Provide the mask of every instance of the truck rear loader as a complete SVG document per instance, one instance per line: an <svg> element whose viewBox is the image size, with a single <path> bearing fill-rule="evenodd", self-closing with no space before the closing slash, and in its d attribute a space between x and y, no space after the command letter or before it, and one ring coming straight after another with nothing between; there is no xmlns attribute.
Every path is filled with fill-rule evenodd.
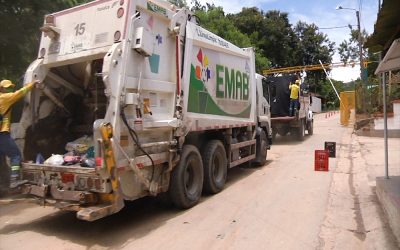
<svg viewBox="0 0 400 250"><path fill-rule="evenodd" d="M264 165L271 140L269 96L263 89L264 76L256 74L253 48L240 48L199 26L195 15L185 8L179 9L166 1L156 0L99 0L45 16L38 57L27 70L24 82L39 80L43 83L26 98L26 103L16 135L17 141L22 148L25 160L23 164L23 178L30 182L23 187L24 192L41 198L64 210L76 211L79 219L92 221L117 212L124 207L124 201L166 193L176 207L189 208L197 204L202 192L214 194L220 192L224 186L228 169L243 164ZM93 152L86 150L84 155L75 148L65 156L65 144L83 136L92 140ZM62 154L61 162L35 161L39 155L47 158L54 154ZM79 162L80 157L90 158L94 164ZM65 160L67 156L78 161L72 162Z"/></svg>

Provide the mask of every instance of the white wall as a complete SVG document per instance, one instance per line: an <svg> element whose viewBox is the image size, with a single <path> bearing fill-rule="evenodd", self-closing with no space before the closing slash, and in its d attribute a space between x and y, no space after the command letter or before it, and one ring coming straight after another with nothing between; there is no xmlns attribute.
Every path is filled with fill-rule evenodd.
<svg viewBox="0 0 400 250"><path fill-rule="evenodd" d="M312 95L312 99L311 110L316 113L320 113L321 111L321 99L317 97L313 96Z"/></svg>
<svg viewBox="0 0 400 250"><path fill-rule="evenodd" d="M388 117L387 120L387 124L388 130L399 130L400 128L400 103L393 103L393 110L394 116L392 117ZM377 118L374 120L375 130L383 130L384 128L384 119L382 118Z"/></svg>

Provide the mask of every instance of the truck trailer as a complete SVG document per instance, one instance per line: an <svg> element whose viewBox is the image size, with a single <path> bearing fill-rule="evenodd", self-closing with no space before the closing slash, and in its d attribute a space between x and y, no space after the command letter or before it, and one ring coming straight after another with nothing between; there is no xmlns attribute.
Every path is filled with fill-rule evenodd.
<svg viewBox="0 0 400 250"><path fill-rule="evenodd" d="M180 9L163 0L99 0L45 16L38 57L27 69L24 82L42 81L26 98L26 102L16 135L17 142L23 150L24 162L22 167L23 179L30 181L22 188L25 193L38 197L63 210L76 211L79 219L92 221L120 211L124 206L124 201L166 193L174 205L179 208L189 208L197 204L202 193L216 194L224 188L228 169L243 164L264 165L272 136L268 92L263 89L265 78L255 73L255 57L253 48L240 48L199 26L197 17L185 8ZM71 144L75 139L84 137L86 143ZM68 144L72 149L66 150Z"/></svg>

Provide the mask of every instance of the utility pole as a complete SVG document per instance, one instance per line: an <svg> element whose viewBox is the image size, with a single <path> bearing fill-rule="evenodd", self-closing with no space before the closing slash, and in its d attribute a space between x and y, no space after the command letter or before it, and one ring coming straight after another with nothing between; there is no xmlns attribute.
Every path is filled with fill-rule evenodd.
<svg viewBox="0 0 400 250"><path fill-rule="evenodd" d="M362 43L362 38L360 22L360 13L357 9L356 12L358 29L358 36L359 50L360 70L361 87L362 93L362 97L363 113L367 115L366 108L366 84L364 80L363 73L364 75L364 64L363 60Z"/></svg>
<svg viewBox="0 0 400 250"><path fill-rule="evenodd" d="M367 115L366 108L366 83L363 76L364 70L363 54L362 49L362 38L360 20L360 12L357 10L353 8L346 8L341 6L337 6L336 10L341 10L343 9L352 10L356 12L358 31L358 39L359 51L360 69L361 89L362 99L363 113ZM356 93L356 97L357 99L357 95ZM357 104L356 102L356 106L357 108Z"/></svg>

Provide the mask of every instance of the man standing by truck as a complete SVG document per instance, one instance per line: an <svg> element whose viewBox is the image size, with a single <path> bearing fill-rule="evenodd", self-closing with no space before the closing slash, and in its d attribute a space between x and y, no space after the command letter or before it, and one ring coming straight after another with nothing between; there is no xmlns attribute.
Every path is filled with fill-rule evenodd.
<svg viewBox="0 0 400 250"><path fill-rule="evenodd" d="M39 81L37 81L28 84L22 88L14 92L15 85L9 80L2 80L0 83L0 155L5 155L10 158L11 170L10 188L13 189L25 183L27 181L20 180L20 166L22 158L21 153L14 140L10 135L11 119L11 109L13 104L14 104L28 93Z"/></svg>
<svg viewBox="0 0 400 250"><path fill-rule="evenodd" d="M291 82L289 86L290 94L290 103L289 112L289 116L294 116L298 108L299 102L299 89L300 81L298 78L293 85Z"/></svg>

